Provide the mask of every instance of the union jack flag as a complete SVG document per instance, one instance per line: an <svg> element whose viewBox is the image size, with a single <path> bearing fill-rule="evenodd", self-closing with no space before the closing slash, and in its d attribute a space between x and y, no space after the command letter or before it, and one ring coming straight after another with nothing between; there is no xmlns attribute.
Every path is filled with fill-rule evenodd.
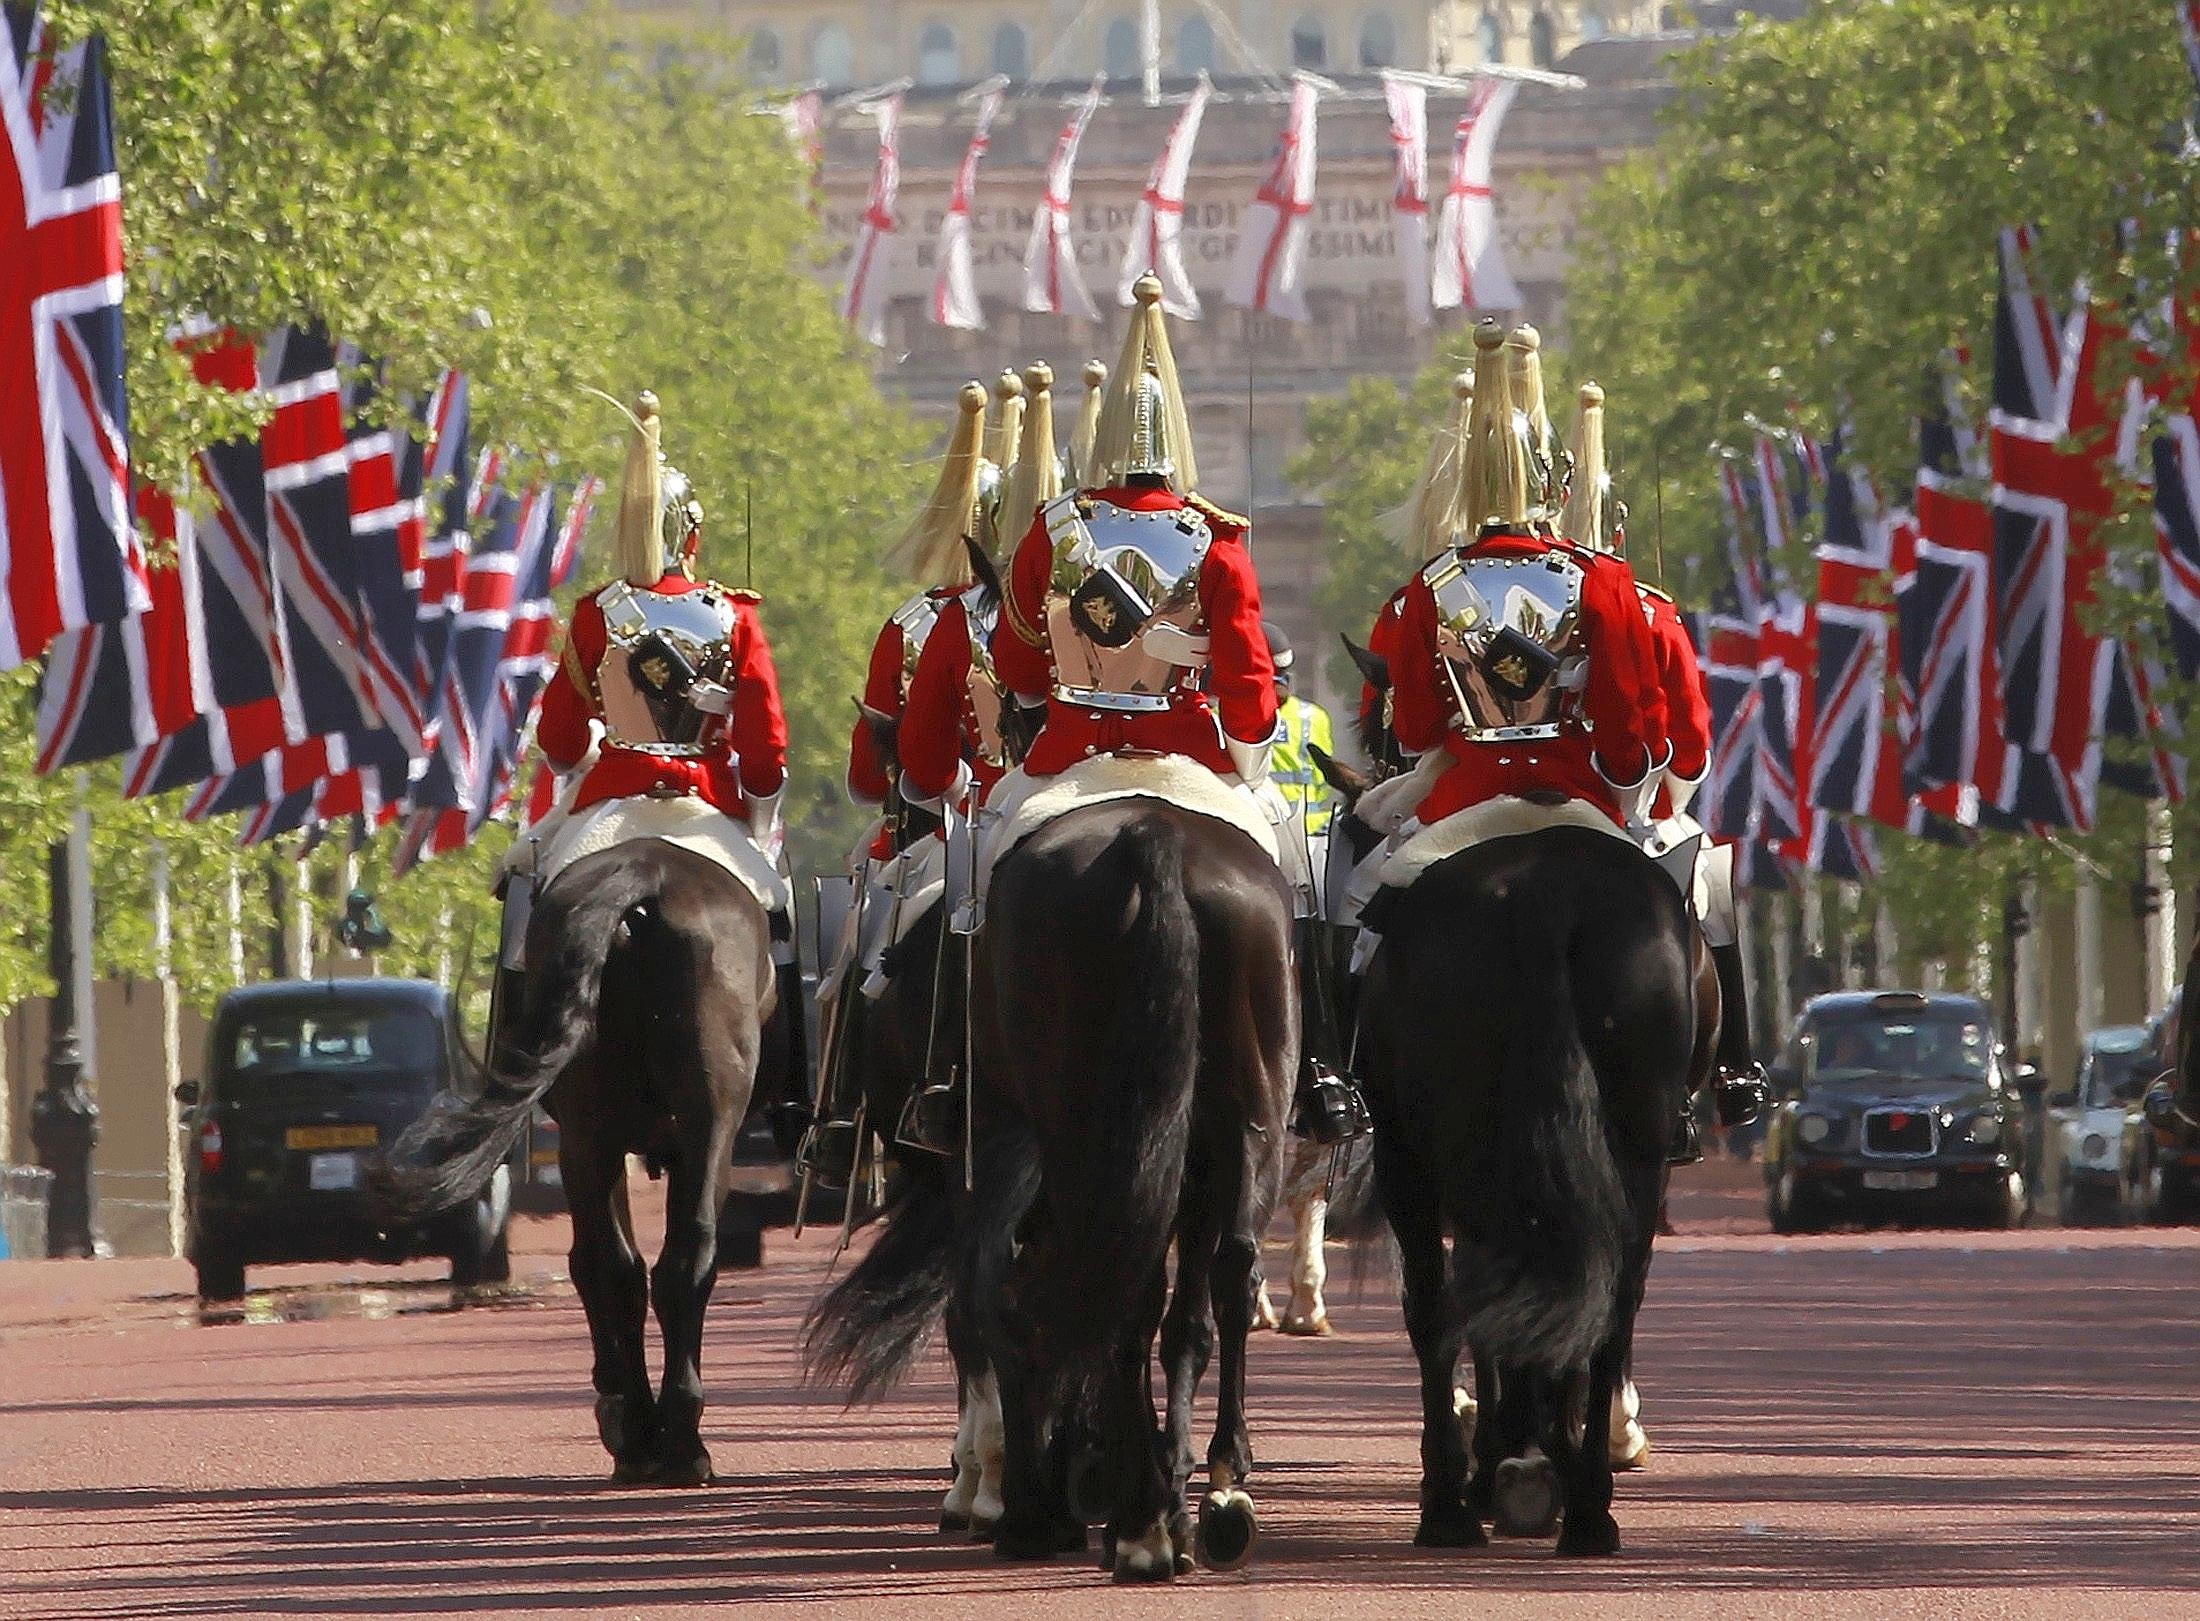
<svg viewBox="0 0 2200 1621"><path fill-rule="evenodd" d="M2100 781L2149 797L2180 793L2176 770L2160 743L2144 665L2125 641L2091 632L2085 624L2107 561L2097 530L2114 506L2108 475L2126 415L2141 404L2135 384L2126 400L2106 401L2094 385L2096 358L2105 333L2081 288L2072 313L2060 322L2029 283L2028 231L2005 232L2001 245L2002 294L1997 312L1991 445L2000 643L2006 728L2046 790L2018 810L2030 820L2091 828ZM2147 742L2148 758L2139 764L2103 759L2102 739L2110 734Z"/></svg>
<svg viewBox="0 0 2200 1621"><path fill-rule="evenodd" d="M121 196L104 41L98 36L64 50L53 45L35 6L5 6L5 49L0 51L0 115L9 151L0 179L0 373L14 406L0 420L0 669L13 668L40 654L66 629L116 621L150 606L148 580L133 528L123 371Z"/></svg>
<svg viewBox="0 0 2200 1621"><path fill-rule="evenodd" d="M341 352L343 418L349 425L347 480L353 560L357 571L358 662L375 718L412 752L421 747L426 718L413 686L420 580L421 466L407 433L377 419L376 389L365 360L347 346Z"/></svg>
<svg viewBox="0 0 2200 1621"><path fill-rule="evenodd" d="M447 671L451 624L461 605L474 489L468 446L470 431L470 390L465 374L450 371L424 406L423 489L428 504L415 635L415 690L420 710L432 728Z"/></svg>

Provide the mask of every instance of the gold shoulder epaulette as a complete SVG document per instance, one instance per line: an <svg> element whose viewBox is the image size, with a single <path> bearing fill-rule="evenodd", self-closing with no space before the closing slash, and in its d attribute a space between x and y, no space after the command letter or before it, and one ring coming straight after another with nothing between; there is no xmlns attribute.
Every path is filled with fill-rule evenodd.
<svg viewBox="0 0 2200 1621"><path fill-rule="evenodd" d="M1186 504L1210 519L1244 530L1250 530L1251 521L1249 517L1223 509L1200 494L1195 493L1186 497Z"/></svg>
<svg viewBox="0 0 2200 1621"><path fill-rule="evenodd" d="M1675 600L1670 594L1657 586L1642 581L1638 578L1635 582L1639 591L1644 595L1657 598L1669 604L1674 604Z"/></svg>
<svg viewBox="0 0 2200 1621"><path fill-rule="evenodd" d="M765 600L762 593L748 587L728 589L727 595L735 602L751 606L759 605Z"/></svg>

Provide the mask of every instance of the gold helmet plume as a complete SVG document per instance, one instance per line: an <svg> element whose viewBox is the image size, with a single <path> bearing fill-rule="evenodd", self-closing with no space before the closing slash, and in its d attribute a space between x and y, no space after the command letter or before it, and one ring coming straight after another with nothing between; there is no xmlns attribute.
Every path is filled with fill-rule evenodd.
<svg viewBox="0 0 2200 1621"><path fill-rule="evenodd" d="M1594 381L1583 384L1579 392L1579 410L1575 425L1572 478L1562 522L1562 533L1572 540L1601 551L1618 551L1617 503L1613 499L1605 452L1604 391Z"/></svg>
<svg viewBox="0 0 2200 1621"><path fill-rule="evenodd" d="M664 483L659 400L647 389L639 395L629 419L632 424L624 470L616 533L617 563L623 579L641 588L655 587L666 573L666 552L662 530Z"/></svg>
<svg viewBox="0 0 2200 1621"><path fill-rule="evenodd" d="M988 395L984 385L974 380L963 385L957 396L958 416L952 428L938 481L930 498L884 559L891 569L908 574L924 586L962 586L972 578L964 541L978 532L980 496L980 446L983 439Z"/></svg>
<svg viewBox="0 0 2200 1621"><path fill-rule="evenodd" d="M1525 436L1530 466L1530 518L1539 521L1553 519L1564 500L1566 476L1555 430L1547 408L1540 351L1540 334L1534 326L1524 323L1512 329L1505 341L1511 361L1511 379L1517 430Z"/></svg>
<svg viewBox="0 0 2200 1621"><path fill-rule="evenodd" d="M1097 359L1089 359L1081 370L1086 392L1082 400L1070 452L1066 477L1073 486L1090 486L1095 482L1087 476L1092 466L1098 427L1109 371L1105 363Z"/></svg>
<svg viewBox="0 0 2200 1621"><path fill-rule="evenodd" d="M1198 474L1182 391L1161 306L1163 290L1159 279L1150 273L1139 278L1132 291L1135 304L1123 348L1096 425L1091 467L1079 470L1084 487L1108 487L1139 475L1155 476L1181 495L1197 488Z"/></svg>
<svg viewBox="0 0 2200 1621"><path fill-rule="evenodd" d="M1041 360L1027 367L1023 375L1025 406L1014 467L1004 482L1000 505L999 544L1004 549L1020 541L1038 508L1062 493L1061 474L1055 451L1055 436L1051 389L1053 375L1051 367Z"/></svg>
<svg viewBox="0 0 2200 1621"><path fill-rule="evenodd" d="M1454 510L1450 527L1473 537L1489 527L1521 528L1529 518L1529 471L1526 442L1515 426L1510 363L1505 353L1506 332L1493 320L1484 320L1475 331L1474 394L1461 480L1460 505Z"/></svg>
<svg viewBox="0 0 2200 1621"><path fill-rule="evenodd" d="M1406 503L1386 514L1380 521L1386 533L1397 539L1415 565L1427 562L1450 543L1452 516L1460 501L1460 485L1474 394L1472 373L1462 372L1453 377L1452 388L1455 403L1433 437L1425 464Z"/></svg>
<svg viewBox="0 0 2200 1621"><path fill-rule="evenodd" d="M1004 368L992 387L998 410L991 427L986 455L1005 479L1016 459L1021 439L1021 424L1026 406L1024 382L1012 368Z"/></svg>

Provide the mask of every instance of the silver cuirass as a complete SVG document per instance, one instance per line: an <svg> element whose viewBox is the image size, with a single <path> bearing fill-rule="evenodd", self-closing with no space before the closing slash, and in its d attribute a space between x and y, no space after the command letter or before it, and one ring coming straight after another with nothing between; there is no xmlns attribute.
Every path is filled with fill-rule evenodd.
<svg viewBox="0 0 2200 1621"><path fill-rule="evenodd" d="M1477 556L1454 547L1437 556L1421 573L1434 598L1438 623L1438 649L1462 734L1474 741L1506 742L1557 737L1566 722L1580 725L1580 694L1588 668L1580 631L1580 608L1584 571L1579 563L1558 550L1532 556Z"/></svg>
<svg viewBox="0 0 2200 1621"><path fill-rule="evenodd" d="M1185 672L1205 665L1205 645L1198 591L1201 566L1214 538L1205 518L1193 508L1138 512L1076 492L1049 503L1041 512L1052 544L1052 570L1047 602L1047 629L1058 698L1092 707L1122 711L1158 711L1169 707L1169 693Z"/></svg>
<svg viewBox="0 0 2200 1621"><path fill-rule="evenodd" d="M601 591L595 599L605 616L608 646L596 676L608 743L622 748L671 757L699 757L709 750L711 733L731 707L728 671L736 609L729 593L713 583L676 596L641 590L622 579Z"/></svg>

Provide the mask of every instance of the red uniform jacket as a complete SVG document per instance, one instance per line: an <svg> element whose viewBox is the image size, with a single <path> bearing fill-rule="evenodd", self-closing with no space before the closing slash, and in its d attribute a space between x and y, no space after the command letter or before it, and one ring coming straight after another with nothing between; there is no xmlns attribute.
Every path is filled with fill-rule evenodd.
<svg viewBox="0 0 2200 1621"><path fill-rule="evenodd" d="M1623 819L1618 790L1636 786L1665 759L1664 710L1651 635L1631 573L1622 560L1586 554L1579 623L1588 658L1588 677L1580 708L1592 731L1569 724L1557 739L1503 743L1471 742L1455 729L1456 710L1440 663L1435 598L1419 574L1408 584L1398 617L1397 644L1392 653L1393 723L1399 743L1415 754L1443 746L1454 761L1416 813L1424 825L1495 796L1553 791L1594 804L1618 821ZM1553 543L1528 535L1496 534L1470 548L1479 556L1533 556L1553 549Z"/></svg>
<svg viewBox="0 0 2200 1621"><path fill-rule="evenodd" d="M606 739L599 758L580 785L573 804L577 811L603 800L663 790L697 795L728 815L747 819L743 791L761 797L777 792L784 782L787 734L774 665L757 613L760 597L737 590L728 672L733 694L732 711L715 733L710 752L698 758L665 758L624 748ZM609 646L603 612L592 593L575 607L564 655L546 690L536 739L554 768L567 772L584 756L590 741L589 721L602 715L595 676ZM698 588L698 583L671 572L653 589L663 595L680 595Z"/></svg>
<svg viewBox="0 0 2200 1621"><path fill-rule="evenodd" d="M1691 782L1700 780L1708 765L1711 730L1711 714L1707 688L1694 644L1673 601L1662 592L1637 584L1653 635L1671 754L1666 767L1674 777ZM1671 816L1673 808L1665 789L1661 788L1655 815Z"/></svg>
<svg viewBox="0 0 2200 1621"><path fill-rule="evenodd" d="M1192 504L1208 519L1214 539L1200 569L1199 596L1210 656L1203 682L1188 672L1173 692L1169 709L1142 714L1101 711L1057 700L1050 702L1046 723L1023 763L1030 776L1053 776L1086 756L1123 750L1189 755L1222 775L1236 771L1223 743L1224 734L1243 743L1263 743L1273 737L1277 710L1273 665L1262 628L1259 585L1248 549L1245 521L1163 488L1117 488L1088 492L1119 506L1138 511L1176 510ZM1007 596L992 644L996 671L1012 693L1035 700L1050 695L1055 677L1046 644L1046 596L1052 568L1052 544L1042 516L1026 534L1012 561Z"/></svg>
<svg viewBox="0 0 2200 1621"><path fill-rule="evenodd" d="M923 646L907 697L897 741L905 792L916 799L937 800L953 786L960 762L970 766L977 797L981 801L1006 772L982 756L980 723L971 703L972 640L966 604L958 597L948 603Z"/></svg>
<svg viewBox="0 0 2200 1621"><path fill-rule="evenodd" d="M905 632L892 616L884 622L872 649L862 699L864 706L899 720L905 704L906 660ZM889 791L888 763L880 755L870 728L859 714L851 732L847 781L849 796L860 804L881 805ZM961 588L937 585L924 594L940 604L954 598Z"/></svg>
<svg viewBox="0 0 2200 1621"><path fill-rule="evenodd" d="M1394 676L1402 605L1408 588L1402 586L1382 605L1370 629L1366 643L1368 650L1383 660ZM1382 709L1388 689L1379 689L1371 682L1364 680L1358 708L1361 737L1373 736L1384 719Z"/></svg>

